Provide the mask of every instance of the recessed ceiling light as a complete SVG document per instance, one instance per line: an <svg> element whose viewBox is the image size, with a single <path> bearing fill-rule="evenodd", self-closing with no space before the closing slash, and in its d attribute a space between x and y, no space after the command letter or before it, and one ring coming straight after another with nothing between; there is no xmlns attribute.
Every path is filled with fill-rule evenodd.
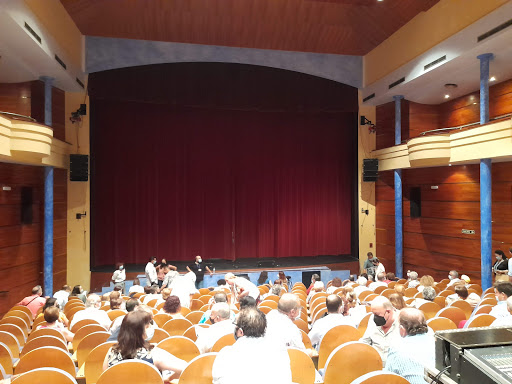
<svg viewBox="0 0 512 384"><path fill-rule="evenodd" d="M445 94L444 98L446 99L450 98L450 95L449 94Z"/></svg>
<svg viewBox="0 0 512 384"><path fill-rule="evenodd" d="M496 80L496 79L493 75L489 80L491 82L497 81Z"/></svg>

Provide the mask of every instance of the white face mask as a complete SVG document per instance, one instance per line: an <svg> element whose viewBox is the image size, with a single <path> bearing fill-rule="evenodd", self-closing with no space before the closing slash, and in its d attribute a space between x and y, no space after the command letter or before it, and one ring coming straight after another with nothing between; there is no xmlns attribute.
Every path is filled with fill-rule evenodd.
<svg viewBox="0 0 512 384"><path fill-rule="evenodd" d="M120 270L122 271L124 268L124 266L120 266L119 269Z"/></svg>
<svg viewBox="0 0 512 384"><path fill-rule="evenodd" d="M151 326L145 330L146 336L145 340L149 342L153 337L155 332L154 328Z"/></svg>
<svg viewBox="0 0 512 384"><path fill-rule="evenodd" d="M197 260L198 263L201 263L202 261L201 257L200 259L199 257Z"/></svg>
<svg viewBox="0 0 512 384"><path fill-rule="evenodd" d="M450 275L448 275L449 280L453 280L453 277Z"/></svg>

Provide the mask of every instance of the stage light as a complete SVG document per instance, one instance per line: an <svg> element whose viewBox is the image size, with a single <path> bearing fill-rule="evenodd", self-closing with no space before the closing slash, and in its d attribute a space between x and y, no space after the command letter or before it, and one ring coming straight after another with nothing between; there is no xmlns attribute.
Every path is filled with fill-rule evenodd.
<svg viewBox="0 0 512 384"><path fill-rule="evenodd" d="M491 82L497 81L496 80L496 79L493 75L489 80Z"/></svg>
<svg viewBox="0 0 512 384"><path fill-rule="evenodd" d="M444 98L446 99L450 98L450 95L449 94L445 94Z"/></svg>

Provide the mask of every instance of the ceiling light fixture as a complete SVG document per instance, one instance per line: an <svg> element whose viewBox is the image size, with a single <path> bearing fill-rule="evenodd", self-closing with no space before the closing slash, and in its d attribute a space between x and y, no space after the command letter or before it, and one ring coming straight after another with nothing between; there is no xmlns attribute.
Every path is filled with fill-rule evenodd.
<svg viewBox="0 0 512 384"><path fill-rule="evenodd" d="M496 80L496 79L493 75L489 80L491 82L497 81Z"/></svg>
<svg viewBox="0 0 512 384"><path fill-rule="evenodd" d="M445 94L444 98L446 99L450 98L450 95L449 94Z"/></svg>

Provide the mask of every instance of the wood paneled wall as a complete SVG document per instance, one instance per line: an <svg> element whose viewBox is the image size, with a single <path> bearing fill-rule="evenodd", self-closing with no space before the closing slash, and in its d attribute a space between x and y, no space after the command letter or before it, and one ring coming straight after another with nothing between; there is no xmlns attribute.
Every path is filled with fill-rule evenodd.
<svg viewBox="0 0 512 384"><path fill-rule="evenodd" d="M10 191L0 190L0 316L24 297L29 295L32 287L43 282L43 263L44 171L43 167L29 166L0 162L0 186L12 187ZM54 169L54 287L58 288L67 282L67 169ZM42 82L35 82L15 84L0 84L0 110L26 115L32 115L39 120L44 118L44 103L36 102L41 98ZM64 140L64 91L53 88L53 121L55 126L54 135L61 135L60 139ZM21 187L32 187L33 195L33 202L32 206L33 220L32 224L21 224Z"/></svg>
<svg viewBox="0 0 512 384"><path fill-rule="evenodd" d="M44 82L37 80L35 81L20 83L0 83L0 111L15 113L33 117L38 122L44 124ZM61 141L65 141L65 92L55 87L52 90L52 126L54 137Z"/></svg>
<svg viewBox="0 0 512 384"><path fill-rule="evenodd" d="M402 100L402 140L407 140L418 136L423 132L439 128L454 127L479 121L479 92L474 92L438 105L428 105ZM381 149L394 145L394 103L388 103L377 107L376 111L377 115L376 148ZM512 113L512 79L490 86L490 117L493 118Z"/></svg>
<svg viewBox="0 0 512 384"><path fill-rule="evenodd" d="M404 271L415 270L421 275L430 274L436 279L446 278L449 270L454 269L467 274L475 281L480 281L480 199L479 164L461 166L407 169L403 171L403 228L404 250ZM456 126L479 121L478 94L470 94L437 106L423 105L411 102L404 103L408 110L407 135L414 137L425 131L442 127ZM492 233L493 247L507 252L512 245L512 161L492 164L493 229ZM376 188L376 244L377 254L389 271L395 270L394 212L394 200L393 171L380 172ZM490 117L496 117L512 112L512 80L491 86ZM388 126L394 125L394 118L387 117L395 109L391 103L377 107L377 130L383 126L390 137L393 133ZM412 187L421 187L421 218L410 218L410 192ZM377 136L378 148L387 147L390 139L383 136ZM463 234L462 229L476 230L474 235ZM439 189L431 189L435 185Z"/></svg>

